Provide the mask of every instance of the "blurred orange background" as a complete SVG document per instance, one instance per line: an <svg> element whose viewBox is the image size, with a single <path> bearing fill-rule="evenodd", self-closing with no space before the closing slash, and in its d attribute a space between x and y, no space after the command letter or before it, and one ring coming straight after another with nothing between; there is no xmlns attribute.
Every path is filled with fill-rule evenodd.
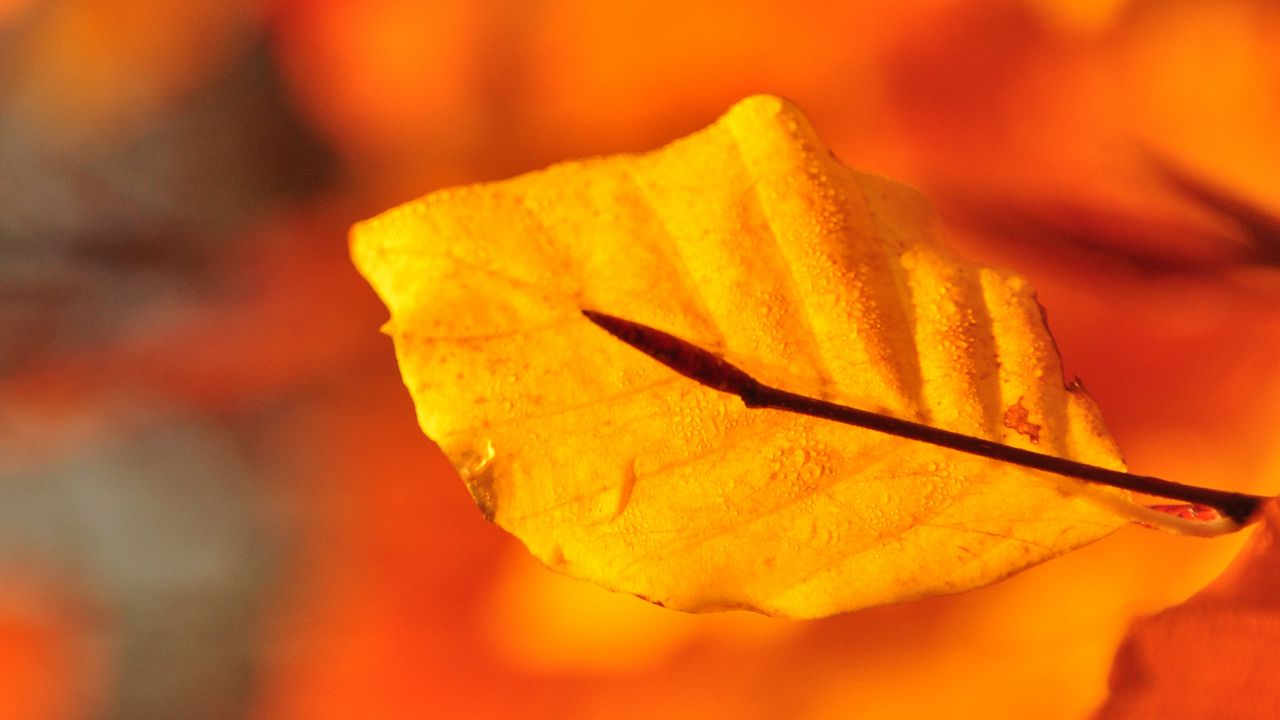
<svg viewBox="0 0 1280 720"><path fill-rule="evenodd" d="M345 259L349 224L438 187L505 177L569 157L652 148L707 124L742 95L767 91L795 99L847 164L916 185L937 202L949 241L972 258L1021 270L1038 286L1069 370L1085 378L1135 472L1262 494L1279 491L1280 352L1280 13L1268 0L929 0L901 3L526 0L229 0L209 4L160 0L0 0L0 718L576 718L1085 717L1105 701L1112 654L1133 619L1182 600L1223 568L1243 539L1195 540L1134 528L989 589L804 623L734 613L689 617L560 577L535 565L515 540L484 522L439 452L420 434L381 325L385 312Z"/></svg>

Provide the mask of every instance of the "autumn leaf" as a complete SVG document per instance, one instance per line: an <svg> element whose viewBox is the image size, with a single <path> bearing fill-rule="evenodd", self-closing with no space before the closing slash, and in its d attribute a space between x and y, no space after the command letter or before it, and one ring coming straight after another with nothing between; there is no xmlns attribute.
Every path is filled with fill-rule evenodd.
<svg viewBox="0 0 1280 720"><path fill-rule="evenodd" d="M521 539L535 556L554 569L686 611L746 608L780 616L811 617L977 587L1100 538L1145 512L1119 491L868 430L775 410L746 408L740 399L690 380L608 334L583 316L587 309L654 328L727 359L759 381L791 391L1007 445L1114 469L1124 467L1093 403L1076 384L1064 384L1059 358L1031 288L1020 276L964 262L936 242L931 210L916 191L846 168L827 150L799 110L777 97L744 99L712 126L655 152L566 163L503 182L438 191L353 228L352 257L390 309L389 332L423 429L450 457L485 516Z"/></svg>

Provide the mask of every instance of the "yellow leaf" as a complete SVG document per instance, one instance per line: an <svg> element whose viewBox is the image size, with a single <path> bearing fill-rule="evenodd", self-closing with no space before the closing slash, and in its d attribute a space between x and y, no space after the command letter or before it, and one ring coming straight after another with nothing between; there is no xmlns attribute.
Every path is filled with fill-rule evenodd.
<svg viewBox="0 0 1280 720"><path fill-rule="evenodd" d="M1123 466L1090 398L1063 383L1059 358L1031 289L1017 275L965 263L937 244L930 208L915 191L847 168L830 154L799 110L777 97L757 96L741 101L712 126L655 152L566 163L510 180L437 192L358 225L353 229L352 257L392 312L388 326L422 429L449 455L485 516L520 538L537 558L554 569L685 611L747 608L780 616L811 617L981 586L1098 538L1126 523L1124 493L858 428L774 410L746 409L738 398L688 380L591 324L580 311L588 308L657 328L730 359L762 381L796 392L1105 467Z"/></svg>

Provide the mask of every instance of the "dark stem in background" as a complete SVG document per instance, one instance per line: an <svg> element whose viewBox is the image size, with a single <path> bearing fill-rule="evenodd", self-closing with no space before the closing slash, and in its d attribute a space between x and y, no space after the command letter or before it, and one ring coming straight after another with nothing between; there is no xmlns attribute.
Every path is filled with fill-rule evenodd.
<svg viewBox="0 0 1280 720"><path fill-rule="evenodd" d="M644 325L594 311L582 310L588 319L615 337L679 373L711 388L739 396L748 408L771 408L839 422L1042 471L1188 503L1208 506L1241 525L1249 523L1266 497L1217 490L1181 484L1158 478L1127 473L1009 446L996 442L800 395L763 384L719 356L671 335Z"/></svg>

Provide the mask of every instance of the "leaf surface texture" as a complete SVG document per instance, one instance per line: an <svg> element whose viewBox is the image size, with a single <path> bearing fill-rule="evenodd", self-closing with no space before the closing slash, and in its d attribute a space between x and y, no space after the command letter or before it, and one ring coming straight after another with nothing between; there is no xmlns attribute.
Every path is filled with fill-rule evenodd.
<svg viewBox="0 0 1280 720"><path fill-rule="evenodd" d="M713 125L654 152L570 162L501 182L438 191L354 227L352 257L391 311L387 325L422 428L449 455L485 516L512 533L549 567L682 610L750 609L779 616L812 617L981 586L1103 536L1124 524L1124 493L864 430L778 411L746 409L739 399L689 381L592 325L580 312L585 307L651 326L723 355L765 384L1106 467L1124 468L1092 402L1080 389L1065 387L1056 350L1030 286L1020 276L964 262L936 242L932 211L918 192L848 168L829 152L800 111L779 97L753 96L738 103Z"/></svg>

